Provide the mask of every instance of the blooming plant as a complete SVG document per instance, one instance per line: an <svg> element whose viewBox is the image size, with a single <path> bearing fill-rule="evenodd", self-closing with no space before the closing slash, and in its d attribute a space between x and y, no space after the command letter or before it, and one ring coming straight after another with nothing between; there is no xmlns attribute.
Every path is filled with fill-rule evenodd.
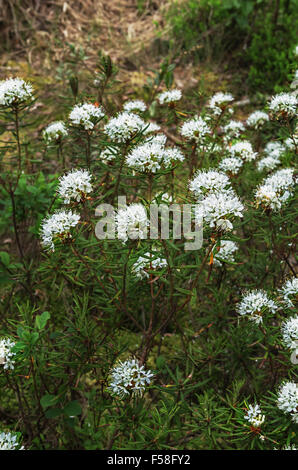
<svg viewBox="0 0 298 470"><path fill-rule="evenodd" d="M64 97L57 99L56 89L49 91L53 106L43 107L38 127L31 121L32 109L39 119L40 92L21 78L8 78L0 83L0 104L2 143L0 147L1 238L0 265L0 384L3 398L0 408L0 449L236 449L298 449L297 355L298 351L297 280L296 244L297 240L296 168L297 152L297 98L291 86L266 101L257 94L241 111L229 89L210 93L176 89L172 64L165 63L152 80L134 96L135 88L115 80L117 70L110 57L102 57L96 72L78 86L73 77L64 87ZM202 228L202 244L186 250L197 226ZM165 219L169 222L165 231L160 230Z"/></svg>

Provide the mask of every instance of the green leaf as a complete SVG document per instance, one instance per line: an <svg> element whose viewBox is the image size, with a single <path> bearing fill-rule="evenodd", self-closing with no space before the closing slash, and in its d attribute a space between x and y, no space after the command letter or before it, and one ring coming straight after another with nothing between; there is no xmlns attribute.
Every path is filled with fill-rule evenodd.
<svg viewBox="0 0 298 470"><path fill-rule="evenodd" d="M35 324L38 329L41 330L45 328L47 322L50 318L50 313L46 311L41 314L42 315L37 315L35 320Z"/></svg>
<svg viewBox="0 0 298 470"><path fill-rule="evenodd" d="M46 394L41 398L40 403L43 408L46 408L53 405L57 402L57 397L54 395L48 394Z"/></svg>
<svg viewBox="0 0 298 470"><path fill-rule="evenodd" d="M9 266L10 262L10 257L8 253L3 251L1 251L0 254L0 259L3 264L7 267Z"/></svg>
<svg viewBox="0 0 298 470"><path fill-rule="evenodd" d="M82 410L80 405L76 400L70 402L65 406L63 411L65 415L69 416L68 417L80 415L82 412Z"/></svg>
<svg viewBox="0 0 298 470"><path fill-rule="evenodd" d="M164 356L161 355L157 357L156 361L156 365L158 369L160 369L164 368L166 361L164 357Z"/></svg>
<svg viewBox="0 0 298 470"><path fill-rule="evenodd" d="M56 417L60 416L63 412L64 411L60 408L50 408L52 409L48 409L45 413L45 416L50 419L56 418Z"/></svg>

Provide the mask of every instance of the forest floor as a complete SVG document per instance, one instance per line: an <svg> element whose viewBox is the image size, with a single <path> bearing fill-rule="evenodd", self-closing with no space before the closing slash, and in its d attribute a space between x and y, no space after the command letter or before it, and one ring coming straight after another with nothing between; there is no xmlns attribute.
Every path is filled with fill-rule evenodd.
<svg viewBox="0 0 298 470"><path fill-rule="evenodd" d="M37 1L35 12L24 7L21 16L16 18L16 13L11 20L11 30L15 31L13 43L7 31L5 49L0 58L0 78L18 75L31 80L38 86L49 84L56 85L62 77L66 67L80 68L80 74L84 70L90 74L95 72L99 52L109 55L119 69L118 79L133 92L144 85L149 77L155 73L166 55L171 62L171 55L175 55L175 48L169 49L169 27L165 19L167 10L171 2L167 0L154 1L150 0L89 0L70 2L59 0L50 3ZM205 93L211 93L215 90L225 89L227 84L232 77L213 63L195 64L193 60L184 60L183 56L179 59L175 58L176 67L174 72L175 86L182 89L198 87ZM0 21L1 19L1 0L0 1Z"/></svg>

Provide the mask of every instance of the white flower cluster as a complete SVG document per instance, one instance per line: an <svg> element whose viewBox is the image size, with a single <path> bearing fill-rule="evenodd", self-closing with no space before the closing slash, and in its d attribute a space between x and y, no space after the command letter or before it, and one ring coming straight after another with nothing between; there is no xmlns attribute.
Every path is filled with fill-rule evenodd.
<svg viewBox="0 0 298 470"><path fill-rule="evenodd" d="M265 123L267 121L269 121L269 117L268 114L262 111L261 111L258 110L249 115L249 116L246 121L247 125L252 128L257 129L261 128Z"/></svg>
<svg viewBox="0 0 298 470"><path fill-rule="evenodd" d="M62 121L57 121L52 123L44 130L43 135L44 139L48 142L55 142L59 141L64 137L68 136L68 132L65 123Z"/></svg>
<svg viewBox="0 0 298 470"><path fill-rule="evenodd" d="M237 306L237 310L239 314L243 316L246 315L251 320L258 324L262 323L263 319L263 313L268 311L274 313L277 311L278 307L275 302L270 299L265 291L261 290L253 290L245 294L240 302Z"/></svg>
<svg viewBox="0 0 298 470"><path fill-rule="evenodd" d="M254 405L249 405L249 407L246 412L246 414L244 417L252 426L259 429L264 422L265 420L265 415L263 415L260 408L258 404Z"/></svg>
<svg viewBox="0 0 298 470"><path fill-rule="evenodd" d="M180 130L180 134L187 139L192 140L194 140L198 142L202 141L206 135L211 133L211 130L207 123L200 117L195 117L194 119L188 120L184 122Z"/></svg>
<svg viewBox="0 0 298 470"><path fill-rule="evenodd" d="M208 106L212 111L214 115L220 115L222 112L234 99L232 95L228 93L218 92L210 99Z"/></svg>
<svg viewBox="0 0 298 470"><path fill-rule="evenodd" d="M294 277L291 279L287 280L280 290L280 292L283 297L284 301L289 308L294 307L294 302L298 300L298 278Z"/></svg>
<svg viewBox="0 0 298 470"><path fill-rule="evenodd" d="M212 192L216 192L225 190L230 184L229 177L225 173L217 171L216 169L211 169L209 170L200 170L195 174L194 179L190 181L189 185L190 191L192 191L196 197L201 199L205 196Z"/></svg>
<svg viewBox="0 0 298 470"><path fill-rule="evenodd" d="M228 150L234 158L235 157L239 157L248 162L255 160L257 156L257 152L254 152L251 143L248 141L240 141L242 142L237 142L228 148Z"/></svg>
<svg viewBox="0 0 298 470"><path fill-rule="evenodd" d="M287 320L281 325L281 329L283 337L283 340L285 344L288 348L291 348L298 349L298 316L294 317L292 317Z"/></svg>
<svg viewBox="0 0 298 470"><path fill-rule="evenodd" d="M158 257L151 257L153 256L149 252L144 254L144 256L140 256L137 261L133 264L132 268L132 272L140 279L144 279L149 278L148 269L152 271L154 270L161 269L167 267L167 263L166 259Z"/></svg>
<svg viewBox="0 0 298 470"><path fill-rule="evenodd" d="M223 130L226 135L227 134L228 137L233 138L238 138L245 130L245 128L242 122L240 121L235 121L233 120L223 127Z"/></svg>
<svg viewBox="0 0 298 470"><path fill-rule="evenodd" d="M78 202L85 199L87 194L88 194L92 191L92 187L91 183L92 175L86 170L74 170L59 178L59 185L57 191L60 196L64 199L64 204L69 204L72 200Z"/></svg>
<svg viewBox="0 0 298 470"><path fill-rule="evenodd" d="M182 152L176 147L168 147L164 149L163 156L163 165L167 168L171 166L176 162L180 162L184 161L185 158Z"/></svg>
<svg viewBox="0 0 298 470"><path fill-rule="evenodd" d="M147 232L148 222L146 210L144 206L140 203L134 203L125 208L119 210L115 217L118 238L124 242L126 242L129 238L133 240L139 239L143 239L147 238Z"/></svg>
<svg viewBox="0 0 298 470"><path fill-rule="evenodd" d="M6 106L10 106L20 104L25 102L31 99L33 94L33 90L32 85L22 79L18 78L10 78L0 82L0 105Z"/></svg>
<svg viewBox="0 0 298 470"><path fill-rule="evenodd" d="M125 112L120 113L115 117L110 119L104 128L105 133L109 136L111 140L120 143L125 143L131 139L146 126L145 122L138 115L124 111Z"/></svg>
<svg viewBox="0 0 298 470"><path fill-rule="evenodd" d="M220 243L219 250L218 247L214 249L215 255L214 253L214 258L213 263L215 267L219 267L222 266L222 261L233 262L235 262L234 253L238 250L238 246L235 242L228 240L221 240Z"/></svg>
<svg viewBox="0 0 298 470"><path fill-rule="evenodd" d="M266 156L257 163L257 167L258 171L262 171L265 169L270 171L274 169L280 164L281 164L280 157L285 151L286 150L285 146L281 143L277 141L271 141L266 144L266 145L264 149L264 152Z"/></svg>
<svg viewBox="0 0 298 470"><path fill-rule="evenodd" d="M285 151L285 147L284 146L281 142L277 141L270 141L265 145L264 152L267 156L271 156L273 158L279 158L284 151Z"/></svg>
<svg viewBox="0 0 298 470"><path fill-rule="evenodd" d="M298 104L297 98L294 94L288 93L281 93L272 97L269 104L269 108L273 113L277 115L277 117L282 116L287 116L292 117L296 115L297 111L297 102Z"/></svg>
<svg viewBox="0 0 298 470"><path fill-rule="evenodd" d="M146 109L146 104L141 100L133 100L125 103L123 107L124 111L128 112L135 111L139 111L144 112Z"/></svg>
<svg viewBox="0 0 298 470"><path fill-rule="evenodd" d="M14 365L15 361L14 358L15 354L16 353L12 352L12 348L15 346L15 342L14 342L8 338L3 338L5 339L0 340L0 367L2 364L4 369L14 369Z"/></svg>
<svg viewBox="0 0 298 470"><path fill-rule="evenodd" d="M198 221L204 220L210 227L220 232L229 231L233 229L233 225L232 222L236 216L243 217L243 213L244 207L237 195L234 191L230 190L231 191L223 191L211 193L196 206L195 211L195 216Z"/></svg>
<svg viewBox="0 0 298 470"><path fill-rule="evenodd" d="M70 113L69 118L73 125L78 125L82 126L86 130L92 130L97 122L104 116L104 112L102 107L89 103L85 103L83 104L75 105Z"/></svg>
<svg viewBox="0 0 298 470"><path fill-rule="evenodd" d="M56 212L48 218L43 221L41 227L41 231L42 245L54 252L54 242L55 238L60 238L58 239L64 240L72 238L70 232L71 228L76 226L80 219L80 215L77 214L70 211L61 210Z"/></svg>
<svg viewBox="0 0 298 470"><path fill-rule="evenodd" d="M293 421L298 424L298 388L296 383L290 382L285 382L280 388L278 392L278 396L277 403L278 408L286 414L290 413Z"/></svg>
<svg viewBox="0 0 298 470"><path fill-rule="evenodd" d="M158 99L161 105L165 103L170 103L178 101L181 99L182 95L181 91L178 89L174 89L172 90L166 91L158 95Z"/></svg>
<svg viewBox="0 0 298 470"><path fill-rule="evenodd" d="M287 149L291 150L295 150L296 147L298 147L298 136L296 135L292 136L294 137L287 138L284 142L285 145Z"/></svg>
<svg viewBox="0 0 298 470"><path fill-rule="evenodd" d="M0 432L0 450L6 451L11 450L24 450L24 446L20 446L18 435L10 432Z"/></svg>
<svg viewBox="0 0 298 470"><path fill-rule="evenodd" d="M112 393L118 395L121 399L126 395L142 395L145 390L145 387L151 383L151 379L154 374L150 370L146 371L144 367L139 365L136 359L131 359L124 362L120 361L118 365L112 369L111 373L111 377L109 389Z"/></svg>
<svg viewBox="0 0 298 470"><path fill-rule="evenodd" d="M236 157L227 157L222 160L219 164L219 168L229 174L234 175L238 174L240 170L243 165L243 161L240 158Z"/></svg>
<svg viewBox="0 0 298 470"><path fill-rule="evenodd" d="M144 143L136 147L128 154L126 158L126 162L127 166L131 167L140 171L154 173L161 168L163 159L164 145L154 139L152 141Z"/></svg>
<svg viewBox="0 0 298 470"><path fill-rule="evenodd" d="M272 175L266 178L263 182L263 184L258 187L256 191L256 203L266 209L270 209L274 211L279 210L286 201L292 196L295 183L293 176L294 170L290 168L286 168L277 171Z"/></svg>
<svg viewBox="0 0 298 470"><path fill-rule="evenodd" d="M126 165L139 171L154 173L161 168L163 164L166 168L176 161L183 161L184 157L181 151L177 148L165 148L165 136L161 135L162 136L156 136L142 144L136 147L126 156Z"/></svg>
<svg viewBox="0 0 298 470"><path fill-rule="evenodd" d="M266 170L270 170L270 171L274 170L277 166L281 164L281 162L279 158L277 158L270 156L269 156L262 158L257 164L257 170L261 172L261 171Z"/></svg>

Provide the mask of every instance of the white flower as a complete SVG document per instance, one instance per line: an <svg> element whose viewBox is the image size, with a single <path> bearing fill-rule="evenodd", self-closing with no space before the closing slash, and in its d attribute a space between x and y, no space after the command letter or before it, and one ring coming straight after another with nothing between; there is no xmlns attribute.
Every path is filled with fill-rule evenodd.
<svg viewBox="0 0 298 470"><path fill-rule="evenodd" d="M63 241L64 240L72 238L70 232L71 228L76 226L80 219L80 215L77 214L70 211L61 210L56 212L52 215L43 221L41 227L41 231L42 245L54 252L54 240L59 238Z"/></svg>
<svg viewBox="0 0 298 470"><path fill-rule="evenodd" d="M140 239L145 239L147 236L147 231L148 223L147 214L145 208L142 204L138 203L134 203L125 208L118 211L115 218L118 236L118 238L124 242L126 242L129 238L134 240L139 238Z"/></svg>
<svg viewBox="0 0 298 470"><path fill-rule="evenodd" d="M269 156L260 160L257 164L257 168L260 172L264 170L264 169L268 170L272 170L276 168L282 162L278 159L280 158L276 158Z"/></svg>
<svg viewBox="0 0 298 470"><path fill-rule="evenodd" d="M218 115L222 113L222 112L234 99L232 95L228 93L218 92L210 99L208 106L212 111L215 115Z"/></svg>
<svg viewBox="0 0 298 470"><path fill-rule="evenodd" d="M276 210L280 209L285 202L292 196L295 183L293 176L294 170L290 168L287 168L279 170L264 180L262 185L259 186L256 191L256 203L266 209Z"/></svg>
<svg viewBox="0 0 298 470"><path fill-rule="evenodd" d="M235 242L227 240L221 240L220 242L220 246L215 248L214 249L214 258L213 262L214 266L218 267L222 266L222 261L233 262L235 262L234 253L238 250L238 246Z"/></svg>
<svg viewBox="0 0 298 470"><path fill-rule="evenodd" d="M157 97L161 105L165 103L169 103L178 101L181 99L182 95L181 91L177 89L172 89L174 90L169 90L162 93Z"/></svg>
<svg viewBox="0 0 298 470"><path fill-rule="evenodd" d="M263 415L260 408L258 404L254 405L249 405L249 407L246 412L247 413L244 417L252 426L259 429L264 422L265 420L265 415Z"/></svg>
<svg viewBox="0 0 298 470"><path fill-rule="evenodd" d="M170 167L173 163L177 162L181 161L180 162L184 161L185 158L182 152L176 147L169 147L164 149L163 156L163 163L166 168Z"/></svg>
<svg viewBox="0 0 298 470"><path fill-rule="evenodd" d="M258 324L263 321L263 313L268 311L274 313L277 311L278 307L275 302L270 299L265 291L261 290L253 290L245 294L242 298L241 302L237 306L237 310L240 315L246 315L251 320Z"/></svg>
<svg viewBox="0 0 298 470"><path fill-rule="evenodd" d="M279 158L284 151L285 151L285 147L284 146L281 142L277 141L270 141L265 145L264 152L267 156L271 156L273 158Z"/></svg>
<svg viewBox="0 0 298 470"><path fill-rule="evenodd" d="M258 129L264 125L266 121L269 121L269 117L267 113L258 110L249 115L246 122L248 126L254 128L254 129Z"/></svg>
<svg viewBox="0 0 298 470"><path fill-rule="evenodd" d="M203 219L210 227L220 232L232 230L233 226L232 222L236 216L243 217L244 206L243 205L234 191L230 190L230 191L211 193L196 206L195 211L195 217L199 220Z"/></svg>
<svg viewBox="0 0 298 470"><path fill-rule="evenodd" d="M288 348L291 348L298 349L298 316L294 317L292 317L284 322L281 326L282 336L283 334L283 340L285 344Z"/></svg>
<svg viewBox="0 0 298 470"><path fill-rule="evenodd" d="M154 199L159 201L162 204L171 204L173 201L173 199L171 195L170 195L166 192L159 192L161 193L157 193Z"/></svg>
<svg viewBox="0 0 298 470"><path fill-rule="evenodd" d="M242 122L233 120L223 127L223 130L226 135L227 133L229 137L239 137L241 133L245 131L245 128Z"/></svg>
<svg viewBox="0 0 298 470"><path fill-rule="evenodd" d="M56 142L68 135L68 132L64 122L62 121L57 121L52 123L44 130L43 135L44 139L48 142Z"/></svg>
<svg viewBox="0 0 298 470"><path fill-rule="evenodd" d="M24 450L24 447L20 445L18 435L14 433L8 432L0 432L0 450L8 451L9 450Z"/></svg>
<svg viewBox="0 0 298 470"><path fill-rule="evenodd" d="M275 211L281 208L283 203L287 201L280 197L280 193L269 185L263 184L257 188L255 197L256 201L257 208L260 204L264 209L270 209ZM287 193L285 193L287 200L290 195Z"/></svg>
<svg viewBox="0 0 298 470"><path fill-rule="evenodd" d="M298 278L293 277L292 279L287 280L280 290L281 295L282 295L287 307L294 307L294 303L295 299L297 302L298 290Z"/></svg>
<svg viewBox="0 0 298 470"><path fill-rule="evenodd" d="M248 141L240 141L242 142L237 142L230 147L228 147L228 151L230 152L233 157L239 157L243 159L245 161L252 161L256 159L257 153L253 151L252 144Z"/></svg>
<svg viewBox="0 0 298 470"><path fill-rule="evenodd" d="M131 167L140 171L146 172L150 172L154 173L161 168L162 163L165 149L163 143L160 142L153 138L153 139L135 147L126 157L126 162L127 166Z"/></svg>
<svg viewBox="0 0 298 470"><path fill-rule="evenodd" d="M194 179L190 181L189 186L190 190L199 198L208 195L210 192L221 191L227 188L227 186L230 186L230 182L229 178L225 173L218 171L214 169L208 170L200 170L195 173Z"/></svg>
<svg viewBox="0 0 298 470"><path fill-rule="evenodd" d="M87 194L89 194L92 190L91 180L92 176L87 170L74 170L59 178L59 185L57 191L60 196L64 199L64 204L69 204L71 200L78 202L85 199Z"/></svg>
<svg viewBox="0 0 298 470"><path fill-rule="evenodd" d="M284 142L285 146L290 150L295 150L295 147L298 147L298 137L297 135L286 139Z"/></svg>
<svg viewBox="0 0 298 470"><path fill-rule="evenodd" d="M140 256L137 260L133 265L132 268L132 272L140 279L145 279L150 277L148 272L146 271L148 270L152 270L150 271L161 269L167 267L167 263L166 259L152 256L149 252L144 254L144 256ZM158 255L158 252L153 255Z"/></svg>
<svg viewBox="0 0 298 470"><path fill-rule="evenodd" d="M144 128L146 127L146 123L138 115L124 111L125 112L120 113L115 117L110 119L104 128L105 133L114 141L119 143L123 143L128 141L131 139Z"/></svg>
<svg viewBox="0 0 298 470"><path fill-rule="evenodd" d="M133 100L125 103L123 107L124 111L130 112L133 111L139 111L144 112L146 109L146 104L141 100Z"/></svg>
<svg viewBox="0 0 298 470"><path fill-rule="evenodd" d="M283 115L284 114L290 117L296 115L297 107L297 98L294 94L288 93L281 93L272 97L270 102L269 105L269 109L274 113Z"/></svg>
<svg viewBox="0 0 298 470"><path fill-rule="evenodd" d="M224 159L219 163L219 167L221 170L231 174L231 175L235 175L239 173L240 170L243 165L243 161L240 158L236 157L228 157Z"/></svg>
<svg viewBox="0 0 298 470"><path fill-rule="evenodd" d="M11 349L15 346L15 342L14 342L8 338L3 338L5 339L0 340L0 367L2 364L4 369L14 369L14 365L15 361L14 359L15 353Z"/></svg>
<svg viewBox="0 0 298 470"><path fill-rule="evenodd" d="M150 370L146 371L144 367L139 365L136 359L131 359L124 362L119 362L112 370L111 372L109 389L112 393L118 395L121 399L126 395L137 395L141 396L145 390L145 387L151 383L151 379L154 374Z"/></svg>
<svg viewBox="0 0 298 470"><path fill-rule="evenodd" d="M73 125L78 125L82 126L86 130L92 130L97 122L104 116L104 112L102 107L94 105L90 103L75 105L70 114L69 117L70 120Z"/></svg>
<svg viewBox="0 0 298 470"><path fill-rule="evenodd" d="M194 117L196 118L186 121L185 121L180 130L180 134L187 139L194 140L198 142L202 140L206 135L211 133L211 130L207 123L200 117Z"/></svg>
<svg viewBox="0 0 298 470"><path fill-rule="evenodd" d="M0 105L6 106L10 106L23 103L31 99L33 95L33 89L30 83L26 82L19 78L10 78L0 82Z"/></svg>
<svg viewBox="0 0 298 470"><path fill-rule="evenodd" d="M277 404L278 408L286 414L290 413L293 421L296 423L298 422L298 388L296 383L290 382L288 381L281 385L279 389L278 394Z"/></svg>
<svg viewBox="0 0 298 470"><path fill-rule="evenodd" d="M289 451L293 451L298 450L298 448L297 448L293 445L289 445L287 446L288 445L284 446L281 450ZM275 449L273 450L277 450L279 449Z"/></svg>

